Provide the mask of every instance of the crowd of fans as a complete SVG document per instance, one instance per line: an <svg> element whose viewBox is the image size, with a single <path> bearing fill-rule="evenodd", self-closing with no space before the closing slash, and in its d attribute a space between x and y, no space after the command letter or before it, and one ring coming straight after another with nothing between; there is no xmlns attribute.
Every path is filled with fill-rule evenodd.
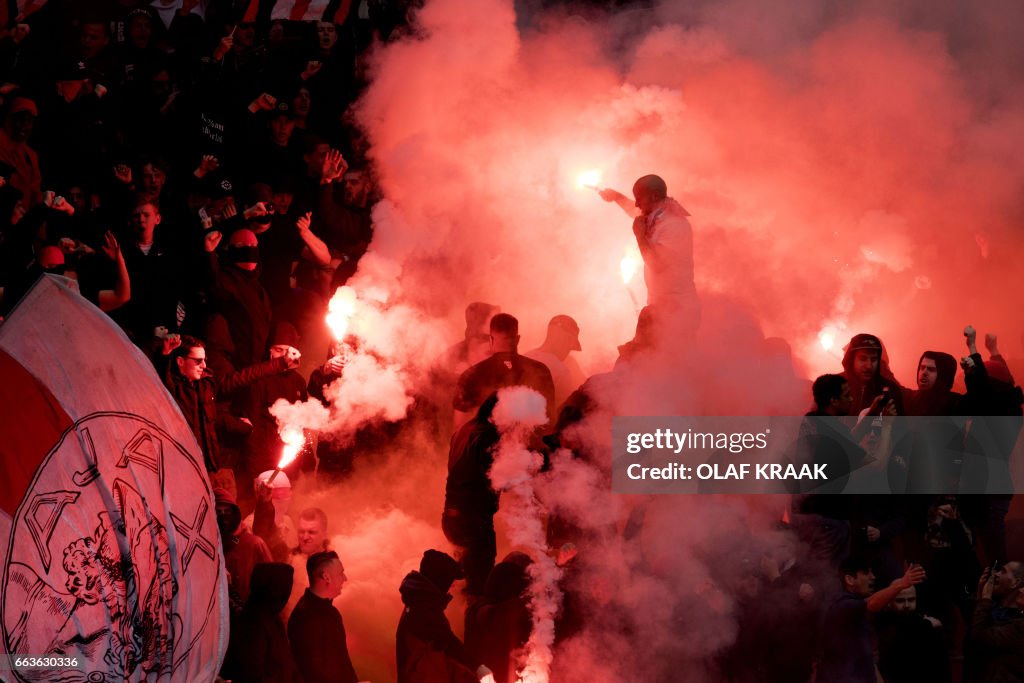
<svg viewBox="0 0 1024 683"><path fill-rule="evenodd" d="M324 386L343 373L345 358L339 347L305 379L299 371L303 341L321 334L328 298L351 276L372 239L373 171L365 164L365 141L345 115L363 85L363 60L370 44L402 32L408 7L401 1L182 0L79 2L52 0L26 18L12 11L0 34L0 316L8 313L42 273L74 275L80 289L150 355L195 434L214 485L232 600L232 631L224 675L231 680L357 681L341 615L332 603L347 580L342 560L330 546L328 518L319 507L291 511L291 478L314 477L324 486L348 475L354 450L324 441L283 473L273 473L283 443L268 408L277 400L325 399ZM783 528L801 550L746 559L735 584L738 634L715 664L723 681L801 681L1024 681L1024 563L1008 556L1006 523L1012 496L831 496L797 493ZM602 400L602 375L586 380L570 354L581 349L577 322L565 314L550 319L543 346L520 354L518 321L492 304L473 303L466 310L466 336L437 362L437 382L451 392L434 406L433 420L452 436L442 527L458 558L430 549L399 587L406 608L397 627L399 681L514 681L515 657L531 633L527 588L531 557L515 552L497 563L493 517L500 503L487 475L499 435L490 419L499 388L526 384L546 398L553 429L535 444L540 449L569 448L606 470L573 430ZM889 372L884 346L873 334L852 338L840 373L815 380L811 417L848 417L852 422L841 436L868 453L888 448L887 433L868 428L877 415L1021 417L1021 394L992 334L985 339L990 358L982 359L967 328L966 395L952 392L958 363L950 353L924 352L914 390L902 388ZM657 356L665 341L656 328L658 303L641 311L635 338L622 346L614 373L630 374ZM666 200L663 181L658 180L634 228L650 268L658 253L657 206ZM553 519L548 531L570 578L576 543L585 551L588 532ZM454 582L463 579L468 601L463 644L444 616ZM580 629L579 597L568 582L557 635L565 639ZM996 440L1008 460L1021 428L1017 421ZM681 279L692 299L692 258ZM806 438L822 437L810 422ZM700 318L695 300L687 320Z"/></svg>

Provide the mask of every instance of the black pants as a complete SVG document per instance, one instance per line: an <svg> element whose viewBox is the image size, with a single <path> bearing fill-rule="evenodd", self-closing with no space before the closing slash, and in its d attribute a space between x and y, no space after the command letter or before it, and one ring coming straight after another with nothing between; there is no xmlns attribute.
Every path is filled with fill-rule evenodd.
<svg viewBox="0 0 1024 683"><path fill-rule="evenodd" d="M442 529L447 539L460 550L458 559L466 576L466 592L471 595L483 596L487 579L496 559L496 539L492 516L484 515L469 515L453 509L447 509L442 516Z"/></svg>

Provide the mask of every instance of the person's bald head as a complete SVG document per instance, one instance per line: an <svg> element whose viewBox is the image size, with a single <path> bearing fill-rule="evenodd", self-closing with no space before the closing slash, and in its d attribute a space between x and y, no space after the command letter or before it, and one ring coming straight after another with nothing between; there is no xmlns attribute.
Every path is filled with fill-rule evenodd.
<svg viewBox="0 0 1024 683"><path fill-rule="evenodd" d="M257 237L254 232L248 229L239 229L232 233L229 240L229 246L244 246L253 247L258 245Z"/></svg>
<svg viewBox="0 0 1024 683"><path fill-rule="evenodd" d="M633 193L635 200L635 204L643 216L651 212L656 204L667 197L667 186L664 180L656 175L645 175L638 179L634 184L633 189Z"/></svg>
<svg viewBox="0 0 1024 683"><path fill-rule="evenodd" d="M52 246L44 246L39 251L36 257L37 261L42 268L46 270L56 270L65 266L65 260L63 252L59 248Z"/></svg>

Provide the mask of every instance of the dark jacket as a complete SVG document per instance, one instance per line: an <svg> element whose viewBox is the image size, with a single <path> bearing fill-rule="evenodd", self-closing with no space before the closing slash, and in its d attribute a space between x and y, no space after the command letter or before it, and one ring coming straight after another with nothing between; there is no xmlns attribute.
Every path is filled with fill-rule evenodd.
<svg viewBox="0 0 1024 683"><path fill-rule="evenodd" d="M246 471L253 477L264 471L273 469L279 460L283 443L280 438L276 419L270 414L269 409L279 398L291 403L308 399L305 381L297 371L289 370L283 373L271 376L265 376L254 382L247 388L241 400L242 412L252 423L253 429L244 447ZM294 471L289 467L289 475Z"/></svg>
<svg viewBox="0 0 1024 683"><path fill-rule="evenodd" d="M971 637L983 647L983 676L979 680L985 683L1012 683L1024 680L1024 610L1009 608L994 608L991 600L982 599L978 601L973 614Z"/></svg>
<svg viewBox="0 0 1024 683"><path fill-rule="evenodd" d="M151 337L156 326L165 326L172 330L177 329L177 305L181 295L181 258L168 248L159 229L148 254L144 254L132 239L123 239L120 243L131 285L131 297L129 301L112 313L112 317L140 344Z"/></svg>
<svg viewBox="0 0 1024 683"><path fill-rule="evenodd" d="M359 683L348 652L346 635L342 616L329 599L320 598L307 588L288 620L288 634L295 663L302 675L304 683Z"/></svg>
<svg viewBox="0 0 1024 683"><path fill-rule="evenodd" d="M493 462L492 450L499 441L498 429L490 422L490 416L496 401L492 395L482 406L475 417L461 427L452 438L448 466L448 474L445 490L445 508L458 511L462 515L475 519L492 517L498 510L499 494L493 490L488 474Z"/></svg>
<svg viewBox="0 0 1024 683"><path fill-rule="evenodd" d="M230 640L223 671L224 677L237 683L292 683L298 681L297 674L281 613L290 595L294 571L292 565L281 563L260 563L253 568L250 584L250 596L240 615L232 619Z"/></svg>
<svg viewBox="0 0 1024 683"><path fill-rule="evenodd" d="M177 403L203 451L206 466L209 473L219 469L219 443L216 431L217 414L216 399L222 393L229 393L240 387L253 382L262 377L277 374L287 370L287 361L282 358L255 365L227 375L218 381L211 376L205 376L196 382L186 379L173 364L169 365L164 377L165 384Z"/></svg>
<svg viewBox="0 0 1024 683"><path fill-rule="evenodd" d="M455 409L464 412L474 411L483 403L486 398L499 389L512 386L525 386L535 390L546 398L549 421L554 423L555 399L554 384L550 370L542 363L514 352L499 352L467 369L460 377L453 405Z"/></svg>
<svg viewBox="0 0 1024 683"><path fill-rule="evenodd" d="M886 683L916 683L920 681L947 683L952 680L948 655L943 639L943 632L917 613L902 614L883 610L877 617L875 623L878 634L879 669Z"/></svg>
<svg viewBox="0 0 1024 683"><path fill-rule="evenodd" d="M875 683L876 679L873 652L873 639L865 599L844 592L834 600L825 612L820 630L819 653L817 661L817 680L833 683Z"/></svg>
<svg viewBox="0 0 1024 683"><path fill-rule="evenodd" d="M887 388L890 398L894 401L898 415L905 415L902 390L889 368L887 355L884 347L878 338L868 334L859 334L852 338L841 363L845 371L841 374L848 380L853 400L850 415L856 416L865 408L870 406L875 397L883 393ZM853 371L853 360L857 350L865 348L876 350L880 354L877 374L867 383L862 382Z"/></svg>
<svg viewBox="0 0 1024 683"><path fill-rule="evenodd" d="M420 572L414 571L406 576L399 589L405 608L399 622L396 637L396 649L398 672L398 683L476 683L477 678L474 672L477 665L471 661L462 643L453 632L444 611L452 597Z"/></svg>
<svg viewBox="0 0 1024 683"><path fill-rule="evenodd" d="M264 355L270 331L272 314L270 300L260 281L260 270L247 271L232 265L222 268L217 253L210 253L207 262L207 293L216 310L227 319L235 344L235 359L238 364L244 366L258 362Z"/></svg>
<svg viewBox="0 0 1024 683"><path fill-rule="evenodd" d="M954 416L967 414L964 396L952 391L956 373L957 361L953 356L942 352L926 351L919 360L918 367L925 356L935 361L937 372L936 385L929 390L904 390L903 401L907 416ZM980 357L976 360L980 362Z"/></svg>
<svg viewBox="0 0 1024 683"><path fill-rule="evenodd" d="M528 607L528 598L526 594L529 584L526 568L521 563L505 560L495 566L488 577L483 599L469 606L466 611L465 643L467 651L473 660L483 662L493 673L496 683L514 683L516 676L517 655L528 639L532 630L532 616Z"/></svg>

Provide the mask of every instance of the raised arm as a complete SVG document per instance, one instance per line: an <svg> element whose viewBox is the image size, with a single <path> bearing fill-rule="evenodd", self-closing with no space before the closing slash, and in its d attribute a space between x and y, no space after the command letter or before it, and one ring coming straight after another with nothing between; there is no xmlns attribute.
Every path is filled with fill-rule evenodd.
<svg viewBox="0 0 1024 683"><path fill-rule="evenodd" d="M924 581L925 577L925 570L918 565L910 565L903 576L893 581L889 586L874 593L867 600L867 608L869 612L878 612L885 608L895 597L901 591Z"/></svg>
<svg viewBox="0 0 1024 683"><path fill-rule="evenodd" d="M616 203L629 217L633 218L637 216L637 210L634 203L625 195L618 191L611 188L599 189L599 194L604 201Z"/></svg>
<svg viewBox="0 0 1024 683"><path fill-rule="evenodd" d="M103 253L115 263L117 270L117 281L113 290L100 290L98 300L100 309L106 312L116 309L129 301L131 295L129 275L124 258L117 241L112 232L107 231L105 235L105 244L102 248Z"/></svg>
<svg viewBox="0 0 1024 683"><path fill-rule="evenodd" d="M296 220L296 227L300 237L305 245L304 256L308 254L310 261L319 266L328 266L331 262L331 257L329 249L325 243L316 235L310 229L312 212L307 212Z"/></svg>

